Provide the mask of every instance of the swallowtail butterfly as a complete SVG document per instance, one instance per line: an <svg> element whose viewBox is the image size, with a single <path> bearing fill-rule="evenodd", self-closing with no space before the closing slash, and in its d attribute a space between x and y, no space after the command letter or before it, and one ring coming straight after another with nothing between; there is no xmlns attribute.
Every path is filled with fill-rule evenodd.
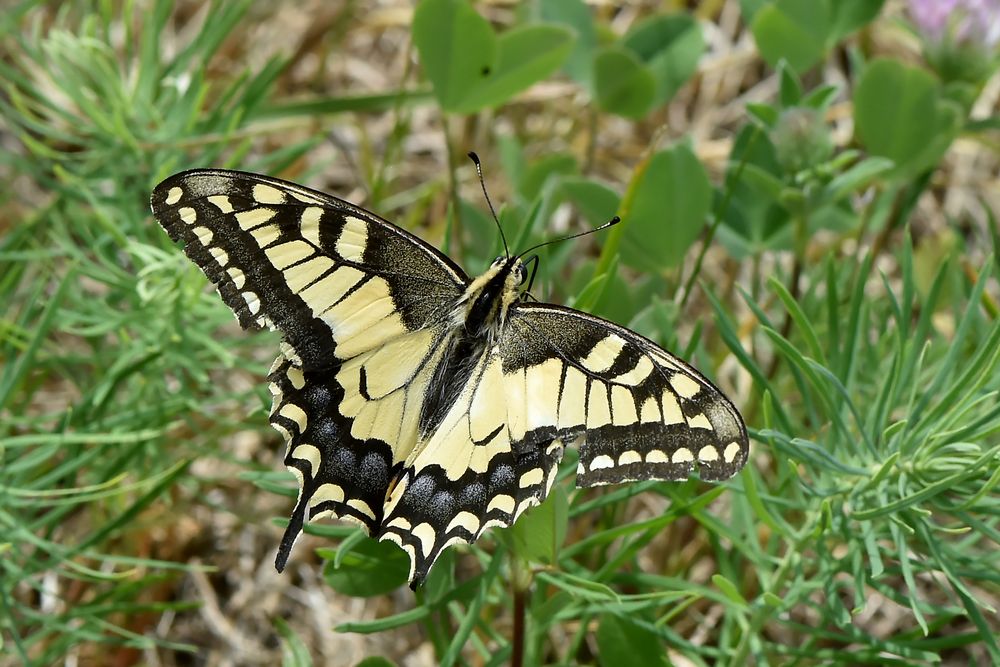
<svg viewBox="0 0 1000 667"><path fill-rule="evenodd" d="M510 526L527 508L540 503L551 489L565 445L580 440L577 484L583 487L639 480L685 480L696 468L703 480L725 480L739 471L749 457L747 431L733 403L692 367L635 332L580 311L525 299L525 264L520 256L502 256L473 280L452 260L422 240L367 211L332 196L288 182L251 173L200 168L171 176L154 189L150 203L155 218L213 283L245 329L276 328L284 339L269 376L273 402L269 422L287 439L286 465L299 480L300 492L275 562L281 572L305 523L326 515L357 522L374 538L395 542L410 555L410 585L417 586L447 545L477 540L489 526Z"/></svg>

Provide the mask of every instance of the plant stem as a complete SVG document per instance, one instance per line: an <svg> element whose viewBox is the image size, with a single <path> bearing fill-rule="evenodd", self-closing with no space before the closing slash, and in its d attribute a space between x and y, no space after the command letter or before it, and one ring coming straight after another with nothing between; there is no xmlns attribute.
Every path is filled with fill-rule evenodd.
<svg viewBox="0 0 1000 667"><path fill-rule="evenodd" d="M526 592L515 584L513 595L513 626L511 664L512 667L522 667L524 654L524 638L526 607Z"/></svg>
<svg viewBox="0 0 1000 667"><path fill-rule="evenodd" d="M714 238L715 233L728 212L734 188L726 188L721 206L714 216L692 270L685 283L679 301L679 310L683 312L693 290L694 283L699 275L704 258ZM750 150L762 132L758 127L748 141L746 150L733 175L732 183L736 183L740 180L744 168L748 161ZM729 177L723 176L723 185Z"/></svg>
<svg viewBox="0 0 1000 667"><path fill-rule="evenodd" d="M457 158L452 140L449 118L446 114L443 119L444 135L448 165L449 199L451 211L451 226L446 236L445 253L461 262L461 243L454 242L461 239L461 209L459 197L459 190L457 172Z"/></svg>
<svg viewBox="0 0 1000 667"><path fill-rule="evenodd" d="M789 293L793 300L798 301L800 294L800 285L808 236L808 214L804 213L795 218L795 236L793 266L788 288ZM786 313L780 332L781 337L787 339L791 332L792 324L792 317L790 313ZM776 354L772 358L766 374L767 379L773 379L781 356Z"/></svg>

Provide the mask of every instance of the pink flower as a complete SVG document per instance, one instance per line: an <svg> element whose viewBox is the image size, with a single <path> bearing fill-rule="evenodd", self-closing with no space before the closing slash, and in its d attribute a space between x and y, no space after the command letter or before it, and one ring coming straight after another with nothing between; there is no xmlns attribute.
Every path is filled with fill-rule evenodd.
<svg viewBox="0 0 1000 667"><path fill-rule="evenodd" d="M1000 41L1000 0L909 0L909 13L918 29L930 42L952 41L970 46L978 46L991 51Z"/></svg>

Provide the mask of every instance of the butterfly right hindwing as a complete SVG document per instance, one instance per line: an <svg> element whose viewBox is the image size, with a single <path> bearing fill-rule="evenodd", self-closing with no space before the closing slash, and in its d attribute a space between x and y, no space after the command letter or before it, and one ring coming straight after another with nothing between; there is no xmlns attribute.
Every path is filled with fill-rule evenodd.
<svg viewBox="0 0 1000 667"><path fill-rule="evenodd" d="M749 443L742 421L731 402L697 371L638 334L590 315L549 304L518 304L511 308L500 340L480 358L433 432L417 446L402 479L387 501L381 539L395 541L411 555L414 580L421 580L443 549L453 543L475 541L488 526L510 526L525 510L544 500L555 478L564 446L582 437L577 484L584 487L629 481L687 479L696 468L704 480L727 480L745 464Z"/></svg>

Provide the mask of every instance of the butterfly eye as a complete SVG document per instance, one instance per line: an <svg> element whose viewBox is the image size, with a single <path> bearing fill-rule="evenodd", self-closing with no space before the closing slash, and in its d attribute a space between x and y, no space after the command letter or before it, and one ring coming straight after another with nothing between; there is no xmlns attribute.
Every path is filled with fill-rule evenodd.
<svg viewBox="0 0 1000 667"><path fill-rule="evenodd" d="M527 279L527 270L525 264L519 264L518 267L519 280L519 284L523 285Z"/></svg>
<svg viewBox="0 0 1000 667"><path fill-rule="evenodd" d="M500 265L505 261L505 257L503 256L498 256L492 261L491 265L495 267Z"/></svg>

